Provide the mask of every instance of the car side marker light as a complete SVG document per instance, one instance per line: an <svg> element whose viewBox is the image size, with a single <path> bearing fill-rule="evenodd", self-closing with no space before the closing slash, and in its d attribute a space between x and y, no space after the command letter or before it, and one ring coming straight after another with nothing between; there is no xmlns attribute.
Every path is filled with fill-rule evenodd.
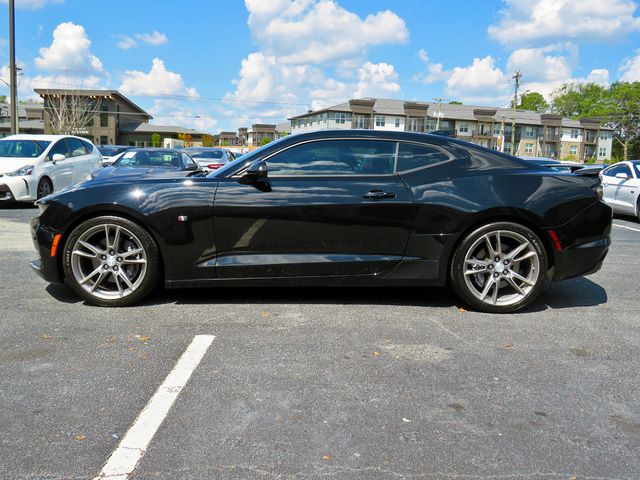
<svg viewBox="0 0 640 480"><path fill-rule="evenodd" d="M557 251L560 252L562 251L562 246L556 233L554 230L548 230L548 233L551 239L552 240Z"/></svg>
<svg viewBox="0 0 640 480"><path fill-rule="evenodd" d="M50 257L55 257L60 240L63 234L59 233L55 234L53 239L51 251Z"/></svg>

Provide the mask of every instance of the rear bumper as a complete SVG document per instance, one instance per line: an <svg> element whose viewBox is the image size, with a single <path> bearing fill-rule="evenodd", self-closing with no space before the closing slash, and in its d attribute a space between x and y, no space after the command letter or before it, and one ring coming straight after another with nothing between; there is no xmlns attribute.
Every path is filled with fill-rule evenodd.
<svg viewBox="0 0 640 480"><path fill-rule="evenodd" d="M48 282L59 283L63 282L63 276L60 267L60 263L57 257L52 257L51 252L54 235L59 232L52 231L40 225L39 217L34 217L30 222L30 226L33 243L40 257L31 262L31 268L35 273ZM58 255L62 254L62 249L58 249Z"/></svg>
<svg viewBox="0 0 640 480"><path fill-rule="evenodd" d="M559 252L556 247L554 258L554 268L552 274L552 280L562 280L594 273L600 269L608 252L611 241L612 209L602 202L598 202L563 226L553 229L557 235L561 248Z"/></svg>

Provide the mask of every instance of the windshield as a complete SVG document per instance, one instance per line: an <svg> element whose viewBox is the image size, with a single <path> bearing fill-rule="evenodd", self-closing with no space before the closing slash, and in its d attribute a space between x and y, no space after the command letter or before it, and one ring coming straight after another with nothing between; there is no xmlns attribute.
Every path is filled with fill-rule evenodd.
<svg viewBox="0 0 640 480"><path fill-rule="evenodd" d="M189 155L194 159L223 159L223 150L213 150L211 151L197 151L189 152Z"/></svg>
<svg viewBox="0 0 640 480"><path fill-rule="evenodd" d="M126 150L126 148L124 147L98 147L98 149L102 156L114 156Z"/></svg>
<svg viewBox="0 0 640 480"><path fill-rule="evenodd" d="M129 151L124 153L113 165L115 167L145 167L168 168L181 168L180 153L173 151L149 151L141 150L139 151Z"/></svg>
<svg viewBox="0 0 640 480"><path fill-rule="evenodd" d="M0 140L0 157L6 157L15 158L19 157L34 158L39 157L51 142L45 141L23 140Z"/></svg>

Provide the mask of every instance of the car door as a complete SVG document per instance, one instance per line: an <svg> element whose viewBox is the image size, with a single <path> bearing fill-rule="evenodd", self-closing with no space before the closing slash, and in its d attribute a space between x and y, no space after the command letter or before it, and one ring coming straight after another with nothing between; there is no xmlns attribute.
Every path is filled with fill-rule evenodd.
<svg viewBox="0 0 640 480"><path fill-rule="evenodd" d="M237 176L222 179L217 189L214 206L214 229L217 253L216 276L226 278L337 276L374 274L393 267L401 260L411 231L412 201L408 190L394 171L396 143L388 141L342 139L312 141L295 144L266 158L269 173L265 181L248 185L239 182Z"/></svg>
<svg viewBox="0 0 640 480"><path fill-rule="evenodd" d="M72 179L71 184L75 184L87 179L89 177L92 170L92 158L88 153L85 144L79 139L70 137L66 139L70 152L69 162L72 166Z"/></svg>
<svg viewBox="0 0 640 480"><path fill-rule="evenodd" d="M49 170L55 191L72 184L73 180L73 164L71 160L69 148L65 138L61 138L51 148L47 156L47 162L51 162L51 166ZM65 160L53 161L53 155L60 154L64 156Z"/></svg>
<svg viewBox="0 0 640 480"><path fill-rule="evenodd" d="M623 163L609 168L603 171L603 180L604 200L615 210L624 213L633 213L634 206L629 200L630 193L633 185L633 176L629 166ZM625 174L628 178L618 178L618 174Z"/></svg>

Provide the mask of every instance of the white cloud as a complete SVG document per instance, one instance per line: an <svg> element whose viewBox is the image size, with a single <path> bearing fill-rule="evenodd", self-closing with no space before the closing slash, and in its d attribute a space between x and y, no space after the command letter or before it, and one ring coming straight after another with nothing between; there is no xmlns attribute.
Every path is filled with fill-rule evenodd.
<svg viewBox="0 0 640 480"><path fill-rule="evenodd" d="M245 0L246 7L249 12L249 25L255 38L262 46L264 52L278 57L283 63L323 63L363 54L369 47L384 44L406 42L409 34L404 21L394 13L388 10L369 15L363 19L356 14L345 9L332 0L271 0L267 2L256 0Z"/></svg>
<svg viewBox="0 0 640 480"><path fill-rule="evenodd" d="M125 50L136 47L137 46L137 42L131 37L124 35L116 37L120 39L117 43L117 47L121 49Z"/></svg>
<svg viewBox="0 0 640 480"><path fill-rule="evenodd" d="M359 81L357 85L357 89L354 96L357 98L368 97L386 97L393 96L400 91L400 85L398 82L399 77L392 65L385 63L374 64L370 62L366 62L359 70Z"/></svg>
<svg viewBox="0 0 640 480"><path fill-rule="evenodd" d="M40 56L35 58L34 62L38 69L53 72L65 72L79 74L104 74L102 62L90 50L91 42L83 26L68 22L58 24L53 33L53 39L50 47L44 47L39 50Z"/></svg>
<svg viewBox="0 0 640 480"><path fill-rule="evenodd" d="M632 0L504 0L506 7L500 13L501 18L496 25L491 25L488 30L491 37L507 46L520 46L543 45L562 40L584 41L605 40L616 40L629 33L640 30L640 18L634 16L637 6Z"/></svg>
<svg viewBox="0 0 640 480"><path fill-rule="evenodd" d="M167 36L163 33L154 30L152 33L139 33L135 34L135 40L133 37L126 35L113 35L120 40L116 43L118 48L125 50L139 46L139 42L141 42L151 46L157 46L165 44L168 42Z"/></svg>
<svg viewBox="0 0 640 480"><path fill-rule="evenodd" d="M48 4L59 4L64 2L64 0L16 0L15 4L17 8L23 8L30 9L34 10L43 8ZM8 4L8 0L1 0L1 3Z"/></svg>
<svg viewBox="0 0 640 480"><path fill-rule="evenodd" d="M509 77L500 68L495 66L495 60L491 55L483 58L475 58L470 66L462 67L456 67L451 70L445 85L445 92L450 98L468 103L493 104L500 105L508 99L510 90Z"/></svg>
<svg viewBox="0 0 640 480"><path fill-rule="evenodd" d="M156 46L162 45L167 43L168 39L165 34L154 30L154 31L150 33L146 33L136 34L136 38L141 41L149 45Z"/></svg>
<svg viewBox="0 0 640 480"><path fill-rule="evenodd" d="M308 108L319 109L356 97L369 96L392 96L400 91L399 77L393 65L383 62L375 63L367 60L368 49L376 45L400 43L407 40L409 34L403 19L388 10L362 17L343 8L331 0L245 0L251 33L262 49L251 53L243 61L237 79L233 81L236 90L225 95L230 104L244 118L274 122L300 113Z"/></svg>
<svg viewBox="0 0 640 480"><path fill-rule="evenodd" d="M431 84L446 80L450 77L450 72L445 71L442 63L431 63L427 52L422 48L418 53L419 58L426 65L426 72L420 72L413 77L414 81L415 81L427 84Z"/></svg>
<svg viewBox="0 0 640 480"><path fill-rule="evenodd" d="M609 81L609 73L608 69L593 69L590 73L586 79L586 83L595 83L604 86L608 86L610 82Z"/></svg>
<svg viewBox="0 0 640 480"><path fill-rule="evenodd" d="M134 70L125 72L124 77L119 89L124 95L184 95L197 98L198 94L195 88L186 86L182 77L179 73L172 72L167 70L163 60L154 57L149 73Z"/></svg>
<svg viewBox="0 0 640 480"><path fill-rule="evenodd" d="M629 82L636 82L640 81L640 49L635 52L635 56L625 60L619 70L622 72L621 80Z"/></svg>

